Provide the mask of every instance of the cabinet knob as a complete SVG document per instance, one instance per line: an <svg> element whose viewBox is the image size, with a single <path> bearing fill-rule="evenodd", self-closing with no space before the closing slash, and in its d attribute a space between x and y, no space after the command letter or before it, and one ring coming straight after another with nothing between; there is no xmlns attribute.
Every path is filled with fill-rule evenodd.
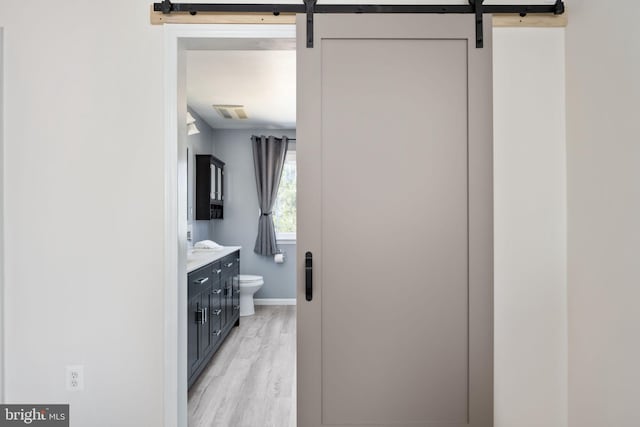
<svg viewBox="0 0 640 427"><path fill-rule="evenodd" d="M220 336L221 332L222 332L221 330L217 330L217 331L212 332L212 335L216 336Z"/></svg>
<svg viewBox="0 0 640 427"><path fill-rule="evenodd" d="M212 312L212 316L219 316L221 314L222 310L221 309L217 309Z"/></svg>
<svg viewBox="0 0 640 427"><path fill-rule="evenodd" d="M222 270L221 269L217 269L216 272L216 274L219 274L217 275L221 274Z"/></svg>
<svg viewBox="0 0 640 427"><path fill-rule="evenodd" d="M210 279L207 277L203 277L205 278L200 278L195 280L194 282L201 285L207 282Z"/></svg>
<svg viewBox="0 0 640 427"><path fill-rule="evenodd" d="M217 289L212 292L214 294L220 294L222 291L222 289Z"/></svg>
<svg viewBox="0 0 640 427"><path fill-rule="evenodd" d="M233 266L233 262L226 264L226 267L229 268Z"/></svg>
<svg viewBox="0 0 640 427"><path fill-rule="evenodd" d="M234 305L233 308L234 312L235 310L239 310L240 306L239 308L239 305Z"/></svg>

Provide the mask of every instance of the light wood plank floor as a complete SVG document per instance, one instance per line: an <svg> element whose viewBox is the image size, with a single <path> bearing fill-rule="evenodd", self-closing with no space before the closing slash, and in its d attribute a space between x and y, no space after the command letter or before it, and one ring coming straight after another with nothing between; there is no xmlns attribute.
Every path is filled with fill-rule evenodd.
<svg viewBox="0 0 640 427"><path fill-rule="evenodd" d="M257 306L255 316L241 317L240 326L232 331L200 377L190 390L188 399L189 419L189 427L296 427L296 343L295 306Z"/></svg>

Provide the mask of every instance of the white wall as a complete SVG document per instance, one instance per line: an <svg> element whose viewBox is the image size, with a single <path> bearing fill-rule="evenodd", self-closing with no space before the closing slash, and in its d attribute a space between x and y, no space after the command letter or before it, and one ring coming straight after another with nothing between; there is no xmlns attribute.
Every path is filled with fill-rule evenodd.
<svg viewBox="0 0 640 427"><path fill-rule="evenodd" d="M148 25L148 0L112 0L108 2L59 2L43 10L43 2L34 0L0 1L0 27L5 27L6 87L6 192L6 279L6 399L10 402L71 402L74 426L161 426L163 413L163 209L163 55L162 28ZM544 226L562 215L563 204L548 174L557 177L560 190L561 151L553 144L559 126L546 108L560 109L559 100L540 101L538 91L554 94L546 85L524 78L513 83L513 94L496 83L496 147L504 147L518 168L496 151L497 184L496 237L496 405L497 427L525 427L529 417L547 422L544 427L560 425L562 415L555 398L563 399L563 346L556 340L563 332L562 306L563 292L556 256L564 242ZM523 45L505 39L496 29L496 72L501 75L523 70L509 55L517 56ZM85 364L86 391L68 394L64 388L64 367L68 364ZM539 53L541 44L551 47L546 35L520 32L523 44ZM516 128L499 118L518 119L516 105L527 110L529 127ZM521 190L535 198L546 209L522 207ZM556 56L541 56L543 63L557 68ZM550 242L549 249L533 236L533 229ZM545 75L543 82L558 85L558 80ZM529 108L528 97L534 97L538 109ZM537 174L538 181L525 177L524 171ZM529 156L546 162L526 161ZM521 351L529 343L530 352Z"/></svg>
<svg viewBox="0 0 640 427"><path fill-rule="evenodd" d="M636 23L640 13L640 3L634 0L621 0L614 3L594 0L571 2L570 23L567 31L568 172L569 218L568 262L569 282L569 416L571 427L636 427L640 425L639 397L640 371L640 308L640 144L640 26Z"/></svg>
<svg viewBox="0 0 640 427"><path fill-rule="evenodd" d="M566 169L564 75L564 29L526 29L500 28L494 30L494 111L495 247L495 427L567 427L566 231Z"/></svg>
<svg viewBox="0 0 640 427"><path fill-rule="evenodd" d="M0 1L0 26L5 28L5 148L6 250L6 401L11 402L70 402L74 427L113 426L161 426L163 413L163 183L163 57L162 28L149 26L149 0L120 0L80 2L61 1L53 5L34 0ZM85 392L65 392L64 378L66 364L85 365Z"/></svg>

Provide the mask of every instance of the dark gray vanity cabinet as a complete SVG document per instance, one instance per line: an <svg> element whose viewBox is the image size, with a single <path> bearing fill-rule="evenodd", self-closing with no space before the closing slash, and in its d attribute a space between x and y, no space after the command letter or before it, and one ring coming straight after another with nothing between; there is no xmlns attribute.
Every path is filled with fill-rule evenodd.
<svg viewBox="0 0 640 427"><path fill-rule="evenodd" d="M204 369L215 352L220 346L233 327L239 325L239 265L240 259L239 250L219 260L215 261L188 274L188 347L187 351L188 371L188 385L192 385Z"/></svg>

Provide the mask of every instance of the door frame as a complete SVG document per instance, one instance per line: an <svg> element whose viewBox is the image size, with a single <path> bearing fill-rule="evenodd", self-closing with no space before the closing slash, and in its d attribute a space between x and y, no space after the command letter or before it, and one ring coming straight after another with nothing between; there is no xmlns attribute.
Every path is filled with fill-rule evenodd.
<svg viewBox="0 0 640 427"><path fill-rule="evenodd" d="M186 93L186 70L185 57L189 41L200 39L235 39L253 38L276 39L296 39L296 24L164 24L164 177L164 221L165 225L164 248L164 356L164 427L187 427L188 421L187 400L187 291L186 248L187 212L186 203L187 183L184 174L180 173L182 167L186 167Z"/></svg>
<svg viewBox="0 0 640 427"><path fill-rule="evenodd" d="M4 403L6 398L5 381L5 347L5 305L6 301L5 294L5 237L4 233L5 227L5 199L6 195L5 180L5 155L4 132L4 51L4 37L3 28L0 26L0 302L0 403Z"/></svg>

